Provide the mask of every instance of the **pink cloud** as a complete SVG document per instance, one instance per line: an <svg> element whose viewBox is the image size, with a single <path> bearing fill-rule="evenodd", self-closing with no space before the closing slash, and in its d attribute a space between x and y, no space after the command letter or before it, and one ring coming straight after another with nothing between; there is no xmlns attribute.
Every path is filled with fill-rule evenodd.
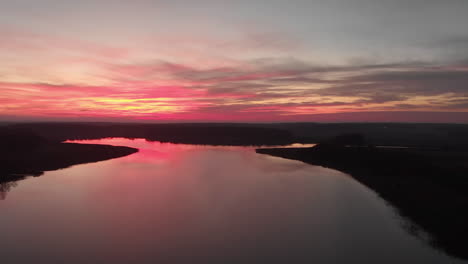
<svg viewBox="0 0 468 264"><path fill-rule="evenodd" d="M22 52L27 53L19 64L10 68L7 63L0 65L0 116L24 118L71 118L95 120L104 119L183 121L302 121L318 119L334 114L348 120L354 119L342 113L352 112L365 120L376 118L398 120L405 116L399 111L468 111L466 65L448 65L437 67L409 64L318 66L291 58L274 58L259 60L237 59L232 56L209 55L208 47L224 47L226 53L252 49L280 50L294 47L294 43L283 41L275 35L251 35L237 41L193 36L191 40L166 39L164 43L174 41L174 46L192 45L189 50L167 47L174 61L166 61L153 54L154 50L148 51L102 44L78 39L3 28L0 32L0 56L11 53L21 57ZM132 57L134 53L149 55L144 59ZM37 54L43 54L43 60L35 61ZM380 114L363 114L370 111L379 112ZM390 112L388 116L381 114L382 110ZM421 115L414 115L416 119L423 119ZM198 46L206 48L199 51Z"/></svg>

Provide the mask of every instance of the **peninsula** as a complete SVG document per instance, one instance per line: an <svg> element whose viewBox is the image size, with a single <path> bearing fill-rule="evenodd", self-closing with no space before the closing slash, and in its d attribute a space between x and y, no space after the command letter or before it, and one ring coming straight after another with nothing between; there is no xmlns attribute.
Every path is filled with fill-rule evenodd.
<svg viewBox="0 0 468 264"><path fill-rule="evenodd" d="M258 153L298 160L311 164L330 168L345 172L357 180L375 191L383 198L396 207L401 215L408 218L420 228L429 233L432 245L443 250L451 255L466 259L468 258L468 246L464 241L468 233L468 196L466 191L468 187L468 150L464 149L438 148L420 148L372 146L366 145L363 138L359 135L343 135L323 142L312 148L287 148L257 149Z"/></svg>

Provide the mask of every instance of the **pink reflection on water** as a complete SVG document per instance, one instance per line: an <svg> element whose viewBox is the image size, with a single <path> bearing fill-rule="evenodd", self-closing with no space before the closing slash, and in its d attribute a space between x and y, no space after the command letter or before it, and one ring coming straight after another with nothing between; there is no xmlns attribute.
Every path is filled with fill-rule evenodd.
<svg viewBox="0 0 468 264"><path fill-rule="evenodd" d="M292 263L291 256L299 256L312 263L455 263L429 250L403 232L395 220L395 214L373 192L339 172L294 161L256 154L253 147L221 147L175 144L114 138L98 140L74 141L84 143L120 145L139 148L139 152L125 157L94 163L77 165L63 170L47 172L43 176L23 181L0 205L0 253L3 263L110 263L117 264L142 263Z"/></svg>
<svg viewBox="0 0 468 264"><path fill-rule="evenodd" d="M154 163L155 161L174 160L179 156L188 154L193 151L218 150L226 150L247 151L252 152L256 147L226 146L196 145L183 144L165 143L157 141L148 141L144 139L111 138L103 138L105 139L81 140L71 140L65 141L69 143L92 144L98 144L118 146L128 146L140 149L137 155L131 155L124 158L123 160L127 162L138 163Z"/></svg>

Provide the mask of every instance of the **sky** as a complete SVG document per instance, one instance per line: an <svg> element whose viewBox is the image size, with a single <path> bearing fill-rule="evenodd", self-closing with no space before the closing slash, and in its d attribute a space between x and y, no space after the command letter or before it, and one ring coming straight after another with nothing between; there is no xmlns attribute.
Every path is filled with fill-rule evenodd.
<svg viewBox="0 0 468 264"><path fill-rule="evenodd" d="M238 0L234 1L212 0L165 0L79 0L0 0L0 121L63 121L207 122L296 122L309 121L332 122L348 121L443 122L468 122L468 0L321 0Z"/></svg>

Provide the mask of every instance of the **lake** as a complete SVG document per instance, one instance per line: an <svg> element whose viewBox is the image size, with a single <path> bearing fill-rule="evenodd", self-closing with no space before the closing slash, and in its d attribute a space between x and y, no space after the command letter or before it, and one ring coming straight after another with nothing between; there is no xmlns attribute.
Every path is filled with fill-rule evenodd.
<svg viewBox="0 0 468 264"><path fill-rule="evenodd" d="M447 256L431 247L422 239L409 234L404 227L409 225L379 196L344 173L295 161L255 153L255 147L202 146L151 142L118 138L73 142L105 144L136 147L140 152L125 157L94 163L78 165L61 170L46 172L42 177L32 177L16 183L0 202L0 258L2 264L18 263L261 263L467 263Z"/></svg>

